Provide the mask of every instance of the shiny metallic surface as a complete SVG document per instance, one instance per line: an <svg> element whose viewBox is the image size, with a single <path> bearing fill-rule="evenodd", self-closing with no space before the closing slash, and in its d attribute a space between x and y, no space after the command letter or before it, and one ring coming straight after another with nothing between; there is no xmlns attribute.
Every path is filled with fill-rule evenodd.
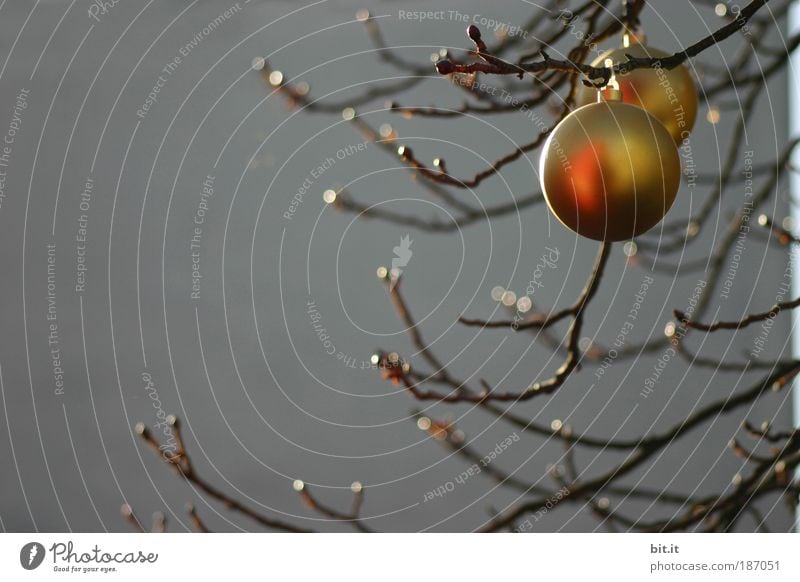
<svg viewBox="0 0 800 582"><path fill-rule="evenodd" d="M558 124L545 143L540 160L540 178L543 191L550 209L563 224L580 235L597 240L615 241L626 240L643 233L658 224L673 204L680 182L681 169L677 148L669 133L657 119L639 107L618 101L601 101L577 109Z"/></svg>
<svg viewBox="0 0 800 582"><path fill-rule="evenodd" d="M655 116L667 129L676 143L681 143L690 133L696 120L698 99L696 86L687 68L682 65L670 70L659 68L642 68L616 77L623 95L624 102L640 106ZM627 60L626 54L637 57L663 58L670 54L643 44L634 43L630 46L610 50L605 52L592 62L593 66L604 66L605 59L611 59L616 64ZM595 102L597 98L597 91L589 87L581 87L575 102L579 106Z"/></svg>

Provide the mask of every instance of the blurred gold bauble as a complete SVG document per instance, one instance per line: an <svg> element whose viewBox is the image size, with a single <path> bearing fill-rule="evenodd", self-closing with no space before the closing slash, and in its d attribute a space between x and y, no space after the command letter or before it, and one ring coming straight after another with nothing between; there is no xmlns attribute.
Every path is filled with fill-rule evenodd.
<svg viewBox="0 0 800 582"><path fill-rule="evenodd" d="M696 86L687 68L683 64L670 70L653 68L641 68L626 74L617 76L624 102L640 106L655 116L667 129L676 143L680 144L687 138L695 123L698 99ZM626 53L636 57L664 58L671 55L665 52L634 41L629 46L610 50L605 52L593 62L592 66L601 67L609 57L616 64L627 61ZM596 90L590 87L581 87L576 100L576 106L582 106L596 101Z"/></svg>
<svg viewBox="0 0 800 582"><path fill-rule="evenodd" d="M608 89L604 92L610 98L577 109L564 118L553 130L544 145L540 161L540 181L548 205L557 218L566 226L582 236L597 240L613 241L628 240L645 232L660 222L673 203L680 184L681 168L676 146L667 130L657 119L642 108L622 102L618 91Z"/></svg>

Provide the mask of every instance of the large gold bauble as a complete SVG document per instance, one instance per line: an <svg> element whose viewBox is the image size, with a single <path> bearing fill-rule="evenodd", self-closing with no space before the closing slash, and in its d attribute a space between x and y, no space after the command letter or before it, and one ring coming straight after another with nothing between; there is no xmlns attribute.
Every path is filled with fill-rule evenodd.
<svg viewBox="0 0 800 582"><path fill-rule="evenodd" d="M544 144L540 160L540 181L548 205L557 218L567 227L580 235L596 240L615 241L628 240L645 232L660 222L673 203L680 184L681 167L677 148L669 133L659 121L642 108L619 101L599 101L573 111L556 126Z"/></svg>
<svg viewBox="0 0 800 582"><path fill-rule="evenodd" d="M623 95L624 102L640 106L655 116L667 129L676 143L680 144L688 137L695 123L698 99L696 86L687 68L683 64L672 69L654 68L636 69L630 73L616 77ZM670 54L637 42L630 46L606 51L593 62L593 66L602 67L608 58L615 64L627 61L626 53L636 57L664 58ZM582 86L576 99L576 105L581 106L591 103L596 100L596 89Z"/></svg>

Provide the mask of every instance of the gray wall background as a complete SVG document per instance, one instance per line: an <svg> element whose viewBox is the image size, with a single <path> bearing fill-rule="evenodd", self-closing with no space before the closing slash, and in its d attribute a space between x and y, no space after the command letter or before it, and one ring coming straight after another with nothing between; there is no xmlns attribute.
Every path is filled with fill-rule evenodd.
<svg viewBox="0 0 800 582"><path fill-rule="evenodd" d="M208 479L255 507L320 530L342 529L307 511L291 488L292 479L304 479L328 503L347 508L353 479L366 485L365 513L374 527L392 531L473 529L517 497L483 476L473 477L443 498L423 504L425 493L454 478L468 466L417 429L410 415L420 405L369 370L351 369L326 352L311 326L306 302L314 300L335 349L361 362L377 348L413 351L375 273L407 231L415 242L403 285L407 300L439 354L463 378L474 374L509 389L549 375L559 363L547 348L506 330L480 331L451 325L459 315L500 316L489 292L497 284L523 293L545 245L559 248L561 258L537 296L540 306L570 304L582 286L595 254L595 245L569 234L540 206L443 236L336 213L322 202L323 190L348 184L355 198L403 212L447 219L393 158L371 145L326 169L288 221L283 214L311 169L362 138L338 116L295 113L250 68L253 57L263 56L292 79L309 82L313 94L341 99L398 73L378 60L354 13L365 5L378 15L388 43L422 64L440 47L468 47L462 23L401 21L397 10L444 8L521 24L536 6L526 2L324 2L304 7L297 3L251 0L200 41L170 75L144 119L136 115L165 66L210 22L232 5L225 2L120 2L93 20L85 0L6 1L0 8L0 132L11 123L16 95L27 88L29 101L13 146L0 218L2 410L0 417L0 526L4 531L129 530L118 509L126 501L148 522L150 511L165 511L175 531L188 528L183 504L192 501L213 530L253 529L253 524L198 496L135 438L133 425L158 421L142 375L150 373L165 413L180 415L195 464ZM649 399L639 395L657 357L617 362L593 388L595 364L589 363L553 397L519 405L513 410L543 423L565 418L580 432L627 437L670 425L693 408L754 384L757 378L670 363ZM362 109L370 124L390 123L423 160L444 155L453 174L467 175L531 137L537 129L522 115L448 121L405 119L384 110L380 100ZM691 433L626 482L704 494L723 489L742 464L725 449L745 410ZM773 304L787 256L750 237L729 300L714 296L724 318ZM628 262L616 247L584 333L604 345L613 340L647 271ZM674 51L720 25L710 9L683 1L651 1L643 20L653 45ZM786 138L785 79L777 77L749 124L748 143L757 164L771 161ZM700 274L677 278L658 274L632 336L638 341L661 334L673 308L684 308ZM464 197L488 205L509 201L537 189L537 151ZM546 482L545 467L561 458L560 445L525 436L494 462L519 477ZM489 451L515 429L467 406L434 406L429 413L456 418L476 449ZM725 111L716 127L705 122L707 103L701 103L692 152L700 172L718 169L736 111ZM63 395L56 395L48 336L47 244L55 244L56 321L65 383ZM750 349L760 327L688 342L708 357L737 358ZM396 97L403 104L458 106L464 97L432 73L431 79ZM200 243L201 297L193 301L191 241L203 180L215 176ZM730 209L742 204L744 186L740 175L727 192L718 222L684 252L681 261L708 255ZM593 530L598 524L582 505L568 504L536 524L536 531ZM788 392L765 398L745 416L790 424ZM88 216L85 291L76 293L76 235L82 213ZM789 318L780 317L770 335L764 358L788 355ZM706 198L708 186L683 191L669 218L685 217ZM588 476L601 473L620 457L581 451L576 458ZM789 530L792 517L773 499L762 507L775 530ZM724 66L738 38L704 54L703 62ZM787 213L784 186L774 206L764 210L781 218ZM87 176L94 184L89 210L79 207ZM648 504L627 504L628 514L644 514Z"/></svg>

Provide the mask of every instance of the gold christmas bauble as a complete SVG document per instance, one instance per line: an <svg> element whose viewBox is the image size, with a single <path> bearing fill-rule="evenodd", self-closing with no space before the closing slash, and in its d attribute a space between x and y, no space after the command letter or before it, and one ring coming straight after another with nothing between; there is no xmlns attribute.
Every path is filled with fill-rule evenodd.
<svg viewBox="0 0 800 582"><path fill-rule="evenodd" d="M624 102L640 106L655 116L667 129L676 143L680 144L688 137L695 123L698 99L696 86L687 68L682 65L669 70L661 68L641 68L617 77ZM598 67L604 66L606 59L610 59L616 64L627 61L626 53L636 57L662 58L668 56L668 53L635 41L635 36L629 46L610 50L600 55L591 65ZM582 87L576 99L576 105L581 106L595 102L597 91L590 87Z"/></svg>
<svg viewBox="0 0 800 582"><path fill-rule="evenodd" d="M540 160L540 181L549 208L566 227L583 236L596 240L615 241L628 240L645 232L660 222L672 205L680 184L681 168L677 148L668 131L657 119L642 108L616 100L601 100L573 111L556 126L544 144ZM619 99L619 93L610 88L605 93Z"/></svg>

